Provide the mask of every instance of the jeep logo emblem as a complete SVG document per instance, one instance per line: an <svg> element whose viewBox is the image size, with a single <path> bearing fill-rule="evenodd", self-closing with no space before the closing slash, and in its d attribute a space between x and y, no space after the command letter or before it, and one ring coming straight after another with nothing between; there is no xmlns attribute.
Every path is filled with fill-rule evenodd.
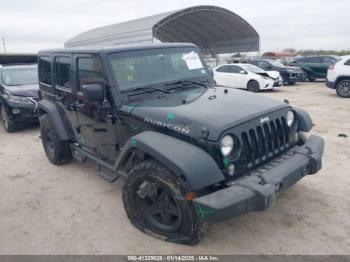
<svg viewBox="0 0 350 262"><path fill-rule="evenodd" d="M265 117L260 119L260 124L268 123L270 121L269 117Z"/></svg>

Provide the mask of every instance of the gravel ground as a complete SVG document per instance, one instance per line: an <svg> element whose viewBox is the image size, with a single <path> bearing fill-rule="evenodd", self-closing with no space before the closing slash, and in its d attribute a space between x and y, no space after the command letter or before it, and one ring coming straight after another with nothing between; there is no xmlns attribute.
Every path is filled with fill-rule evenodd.
<svg viewBox="0 0 350 262"><path fill-rule="evenodd" d="M342 99L337 97L334 91L326 88L323 83L301 83L291 87L287 86L277 90L260 94L278 99L288 99L292 105L299 106L307 110L311 115L316 125L312 132L326 138L326 147L323 169L316 175L307 177L286 192L280 195L275 205L264 212L251 213L223 223L209 225L207 236L199 245L192 247L168 243L149 237L131 226L124 212L121 196L123 180L111 184L96 176L94 165L74 162L58 167L49 163L44 154L39 137L39 129L35 127L12 134L5 133L0 127L0 254L185 254L350 254L350 99ZM347 138L337 136L345 133Z"/></svg>

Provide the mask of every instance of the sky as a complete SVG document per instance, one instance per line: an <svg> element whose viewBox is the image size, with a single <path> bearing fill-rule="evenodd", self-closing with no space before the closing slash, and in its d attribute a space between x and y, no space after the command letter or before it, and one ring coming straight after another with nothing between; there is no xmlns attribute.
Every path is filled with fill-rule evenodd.
<svg viewBox="0 0 350 262"><path fill-rule="evenodd" d="M308 49L332 49L337 50L350 49L350 0L223 0L209 0L205 1L191 0L72 0L0 0L0 37L5 39L6 48L8 53L21 52L36 52L41 49L63 47L64 42L70 38L84 31L101 26L108 25L164 12L188 7L196 5L216 5L230 10L239 15L250 23L260 35L262 51L278 51L285 48ZM2 43L0 43L0 53L4 52Z"/></svg>

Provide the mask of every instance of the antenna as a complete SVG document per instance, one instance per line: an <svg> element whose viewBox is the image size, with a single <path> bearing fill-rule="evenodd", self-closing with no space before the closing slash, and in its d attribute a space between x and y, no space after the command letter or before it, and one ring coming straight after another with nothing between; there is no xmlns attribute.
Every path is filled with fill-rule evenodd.
<svg viewBox="0 0 350 262"><path fill-rule="evenodd" d="M5 39L3 36L2 39L4 51L5 55L7 53L6 50Z"/></svg>

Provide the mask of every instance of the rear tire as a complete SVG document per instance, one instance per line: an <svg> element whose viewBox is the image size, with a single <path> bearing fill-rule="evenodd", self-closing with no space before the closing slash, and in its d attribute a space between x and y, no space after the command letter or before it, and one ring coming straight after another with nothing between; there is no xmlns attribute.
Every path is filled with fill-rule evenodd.
<svg viewBox="0 0 350 262"><path fill-rule="evenodd" d="M0 105L1 115L1 121L3 126L5 130L5 131L10 133L15 132L18 128L17 124L12 120L11 120L6 107L4 106L6 105Z"/></svg>
<svg viewBox="0 0 350 262"><path fill-rule="evenodd" d="M350 98L350 80L343 80L338 83L337 83L336 87L336 91L338 95L339 96L343 98Z"/></svg>
<svg viewBox="0 0 350 262"><path fill-rule="evenodd" d="M59 165L72 161L72 153L70 147L70 141L63 141L58 137L57 133L50 120L47 114L45 114L40 117L40 129L42 142L46 155L52 164Z"/></svg>
<svg viewBox="0 0 350 262"><path fill-rule="evenodd" d="M255 80L250 80L247 85L247 90L251 92L258 92L260 91L260 87L258 82Z"/></svg>
<svg viewBox="0 0 350 262"><path fill-rule="evenodd" d="M125 210L129 219L133 225L143 232L150 235L161 239L167 241L190 245L194 245L201 241L203 234L203 224L199 218L191 201L184 200L184 196L188 193L177 176L176 176L160 163L154 160L147 160L138 164L129 174L123 189L123 201Z"/></svg>
<svg viewBox="0 0 350 262"><path fill-rule="evenodd" d="M315 80L315 78L312 78L310 75L310 73L305 71L304 73L305 75L305 79L306 79L310 82L314 82Z"/></svg>

